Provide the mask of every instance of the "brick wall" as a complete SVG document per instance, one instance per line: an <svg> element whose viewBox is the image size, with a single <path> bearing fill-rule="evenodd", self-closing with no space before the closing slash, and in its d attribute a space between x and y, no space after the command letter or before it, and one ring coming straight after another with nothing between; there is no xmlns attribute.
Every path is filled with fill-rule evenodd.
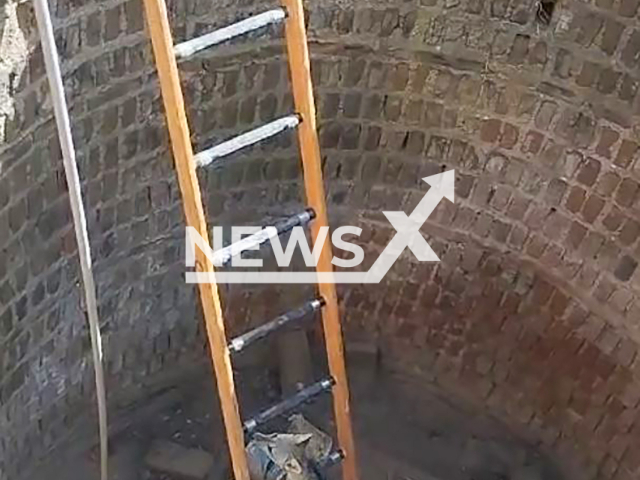
<svg viewBox="0 0 640 480"><path fill-rule="evenodd" d="M313 64L330 209L334 224L359 224L370 263L394 233L380 210L411 210L427 189L420 178L451 167L457 170L457 203L442 203L422 229L443 262L419 265L407 252L380 285L340 288L349 339L380 342L388 363L445 386L453 396L466 396L555 452L576 478L636 479L639 471L640 329L640 171L638 119L640 115L640 26L637 0L558 3L547 26L533 2L496 0L425 0L393 3L309 0ZM64 0L55 6L57 32L87 201L104 327L110 391L145 395L142 379L159 379L203 359L204 346L194 292L182 281L183 220L140 2L86 3ZM25 477L29 460L65 442L77 412L92 410L93 388L87 333L77 286L77 261L61 164L42 65L28 5L24 4L20 21L34 49L14 95L16 114L7 124L0 160L0 467L11 480ZM181 65L196 150L292 109L285 64L277 27L259 38L220 47ZM273 142L246 152L201 175L209 217L223 224L241 221L252 224L301 206L298 160L294 135L285 135ZM180 40L268 7L263 2L175 1L169 4L175 35ZM281 288L279 304L269 289L231 289L225 297L229 323L234 329L274 313L301 292Z"/></svg>

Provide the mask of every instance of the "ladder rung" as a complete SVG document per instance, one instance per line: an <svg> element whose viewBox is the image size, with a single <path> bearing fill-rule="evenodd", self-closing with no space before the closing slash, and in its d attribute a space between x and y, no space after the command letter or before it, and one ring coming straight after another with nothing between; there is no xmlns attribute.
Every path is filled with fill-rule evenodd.
<svg viewBox="0 0 640 480"><path fill-rule="evenodd" d="M235 256L242 253L244 251L249 250L266 242L271 238L285 233L291 230L295 227L305 225L315 217L315 212L311 209L307 209L302 212L279 222L272 226L266 227L255 233L235 243L214 252L213 260L214 266L224 266Z"/></svg>
<svg viewBox="0 0 640 480"><path fill-rule="evenodd" d="M223 157L249 146L267 139L289 129L294 128L300 123L300 117L294 114L276 120L223 142L213 147L196 154L194 158L196 165L202 167L208 165L216 159Z"/></svg>
<svg viewBox="0 0 640 480"><path fill-rule="evenodd" d="M285 414L322 393L330 389L336 382L331 378L327 378L322 380L303 389L287 399L270 407L244 423L244 427L245 433L250 434L257 428L262 425L275 418Z"/></svg>
<svg viewBox="0 0 640 480"><path fill-rule="evenodd" d="M317 467L325 469L332 467L340 462L344 459L344 452L341 450L335 450L329 454L327 458Z"/></svg>
<svg viewBox="0 0 640 480"><path fill-rule="evenodd" d="M186 58L204 49L258 29L281 21L286 18L286 12L282 7L264 12L233 24L179 44L174 47L174 51L177 58Z"/></svg>
<svg viewBox="0 0 640 480"><path fill-rule="evenodd" d="M294 322L301 320L311 313L315 312L324 305L324 300L320 298L307 302L304 306L281 315L270 321L256 328L233 339L229 344L229 348L232 353L239 352L251 344L277 331Z"/></svg>

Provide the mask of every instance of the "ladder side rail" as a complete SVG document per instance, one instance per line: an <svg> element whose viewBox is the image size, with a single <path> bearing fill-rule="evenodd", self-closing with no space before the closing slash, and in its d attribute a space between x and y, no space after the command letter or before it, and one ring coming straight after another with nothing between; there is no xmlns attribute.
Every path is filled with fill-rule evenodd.
<svg viewBox="0 0 640 480"><path fill-rule="evenodd" d="M302 158L307 205L315 211L316 219L311 225L311 235L315 242L321 228L328 225L320 154L316 124L316 112L311 79L310 62L302 0L282 0L288 15L285 25L285 31L295 108L302 120L298 128L298 135ZM329 283L319 283L318 287L319 295L327 302L322 311L323 327L327 351L330 373L336 384L333 390L333 402L337 428L338 441L345 456L343 467L343 480L358 480L356 456L350 412L348 383L345 364L343 340L335 284ZM329 242L325 242L319 256L317 267L317 272L332 272L332 250Z"/></svg>
<svg viewBox="0 0 640 480"><path fill-rule="evenodd" d="M209 242L200 189L193 154L184 104L167 13L165 0L144 0L146 15L155 56L180 189L182 194L187 225L194 227L204 240ZM249 480L249 472L244 444L244 437L234 382L217 284L213 283L201 283L199 287L204 316L213 364L216 376L234 474L236 480ZM196 249L196 270L203 272L214 272L213 265L200 249Z"/></svg>

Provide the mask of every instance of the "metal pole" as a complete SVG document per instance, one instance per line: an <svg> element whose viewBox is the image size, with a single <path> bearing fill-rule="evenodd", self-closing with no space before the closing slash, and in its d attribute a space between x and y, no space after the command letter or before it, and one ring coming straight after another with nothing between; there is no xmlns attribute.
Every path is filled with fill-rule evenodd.
<svg viewBox="0 0 640 480"><path fill-rule="evenodd" d="M95 286L86 218L83 203L80 183L68 112L60 69L57 49L55 43L49 8L46 0L34 0L35 13L40 34L45 66L51 91L54 111L62 153L78 249L87 308L94 365L98 408L101 461L101 479L107 480L108 476L107 466L108 444L106 394L102 361L102 349Z"/></svg>

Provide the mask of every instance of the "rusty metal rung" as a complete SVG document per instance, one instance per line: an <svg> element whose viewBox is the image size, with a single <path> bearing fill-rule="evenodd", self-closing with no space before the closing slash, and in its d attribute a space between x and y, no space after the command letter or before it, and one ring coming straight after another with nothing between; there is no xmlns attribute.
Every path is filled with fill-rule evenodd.
<svg viewBox="0 0 640 480"><path fill-rule="evenodd" d="M313 209L305 209L304 211L279 222L272 226L266 227L251 235L226 247L215 251L213 258L213 262L215 266L224 266L235 256L269 241L273 237L287 233L297 226L304 226L316 217Z"/></svg>
<svg viewBox="0 0 640 480"><path fill-rule="evenodd" d="M292 396L268 408L255 416L244 423L244 430L246 434L251 434L255 429L273 419L286 414L302 404L312 399L322 393L331 389L335 383L334 379L329 377L307 387L301 390Z"/></svg>
<svg viewBox="0 0 640 480"><path fill-rule="evenodd" d="M229 344L229 350L233 353L237 353L253 343L293 323L301 320L311 313L315 312L324 305L324 301L321 297L306 303L301 307L283 314L268 322L256 328L233 339Z"/></svg>

